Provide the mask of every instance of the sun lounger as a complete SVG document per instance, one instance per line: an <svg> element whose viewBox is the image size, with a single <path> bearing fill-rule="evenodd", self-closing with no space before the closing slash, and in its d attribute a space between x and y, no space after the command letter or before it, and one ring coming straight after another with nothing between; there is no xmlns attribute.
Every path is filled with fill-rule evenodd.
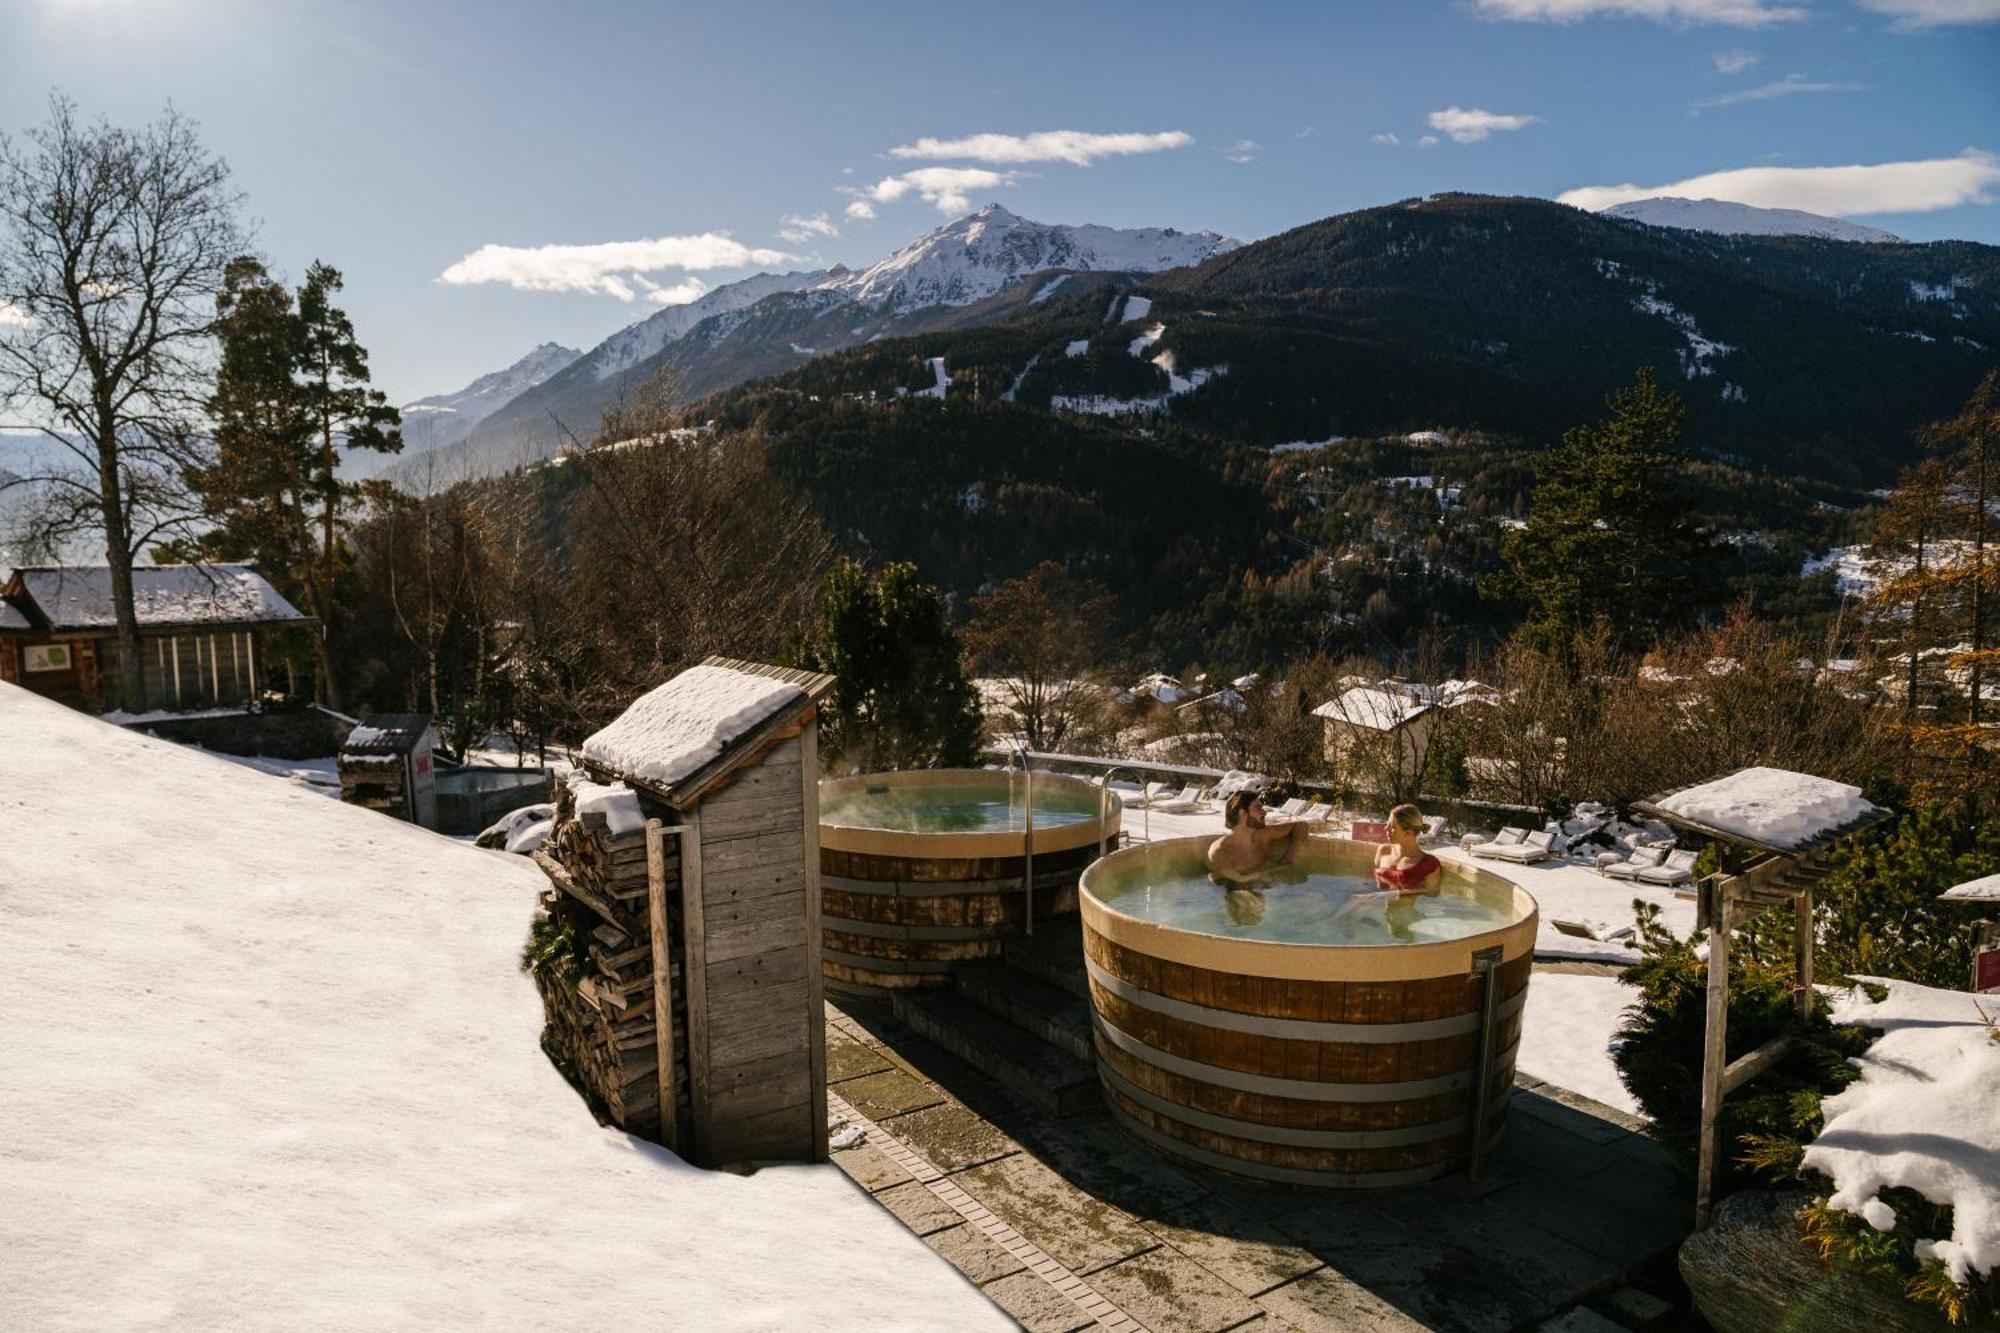
<svg viewBox="0 0 2000 1333"><path fill-rule="evenodd" d="M1529 834L1525 828L1506 826L1493 839L1484 842L1474 841L1465 845L1465 849L1475 855L1486 855L1493 849L1520 845Z"/></svg>
<svg viewBox="0 0 2000 1333"><path fill-rule="evenodd" d="M1274 816L1281 819L1290 820L1299 818L1308 806L1308 801L1302 797L1296 797L1288 800L1275 810L1267 812L1269 816Z"/></svg>
<svg viewBox="0 0 2000 1333"><path fill-rule="evenodd" d="M1315 823L1323 823L1332 818L1334 812L1331 806L1321 802L1314 802L1298 815L1298 820L1302 822Z"/></svg>
<svg viewBox="0 0 2000 1333"><path fill-rule="evenodd" d="M1641 872L1659 867L1667 856L1670 849L1662 847L1644 847L1634 850L1628 858L1600 865L1596 868L1602 874L1615 879L1634 880Z"/></svg>
<svg viewBox="0 0 2000 1333"><path fill-rule="evenodd" d="M1627 924L1612 929L1599 922L1584 922L1551 918L1550 923L1560 934L1605 943L1617 943L1628 939L1635 934L1634 926Z"/></svg>
<svg viewBox="0 0 2000 1333"><path fill-rule="evenodd" d="M1187 813L1204 813L1211 809L1204 800L1205 790L1197 785L1189 785L1183 789L1181 793L1170 801L1155 801L1149 808L1156 813L1180 814Z"/></svg>
<svg viewBox="0 0 2000 1333"><path fill-rule="evenodd" d="M1435 815L1427 818L1422 832L1419 836L1419 843L1427 843L1440 841L1444 839L1444 831L1447 821L1447 816Z"/></svg>
<svg viewBox="0 0 2000 1333"><path fill-rule="evenodd" d="M1474 855L1517 863L1527 863L1545 859L1551 855L1556 832L1546 829L1527 834L1519 843L1487 844L1471 849Z"/></svg>
<svg viewBox="0 0 2000 1333"><path fill-rule="evenodd" d="M1670 887L1690 882L1694 876L1694 867L1699 854L1692 850L1678 850L1668 854L1662 864L1652 867L1639 869L1633 877L1639 882L1651 885Z"/></svg>
<svg viewBox="0 0 2000 1333"><path fill-rule="evenodd" d="M1174 790L1171 783L1163 782L1151 782L1146 784L1142 794L1125 798L1125 806L1129 809L1147 807L1170 796Z"/></svg>

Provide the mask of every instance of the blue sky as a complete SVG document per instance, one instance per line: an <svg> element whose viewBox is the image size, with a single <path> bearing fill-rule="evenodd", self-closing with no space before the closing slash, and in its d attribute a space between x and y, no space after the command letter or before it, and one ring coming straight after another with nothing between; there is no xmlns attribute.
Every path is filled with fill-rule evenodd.
<svg viewBox="0 0 2000 1333"><path fill-rule="evenodd" d="M1446 189L1541 195L1631 183L1650 188L1728 172L1714 188L1760 202L1842 213L1917 240L1957 237L2000 244L2000 0L1452 0L1446 3L936 5L521 3L503 0L8 0L0 6L0 130L40 124L51 88L122 124L150 120L168 100L197 119L246 192L261 251L294 278L316 257L346 271L346 303L392 400L452 389L549 338L583 348L672 298L764 268L868 263L945 219L953 203L997 200L1036 220L1214 229L1250 240L1337 212ZM1797 169L1853 166L1877 170L1831 175Z"/></svg>

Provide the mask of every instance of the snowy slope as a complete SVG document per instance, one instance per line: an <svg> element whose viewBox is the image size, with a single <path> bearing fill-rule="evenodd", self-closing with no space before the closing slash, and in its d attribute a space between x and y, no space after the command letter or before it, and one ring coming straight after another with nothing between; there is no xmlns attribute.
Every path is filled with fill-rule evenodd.
<svg viewBox="0 0 2000 1333"><path fill-rule="evenodd" d="M541 344L507 368L478 377L456 393L434 395L416 400L401 407L406 452L419 451L464 438L478 422L519 394L548 379L582 355L579 351L550 342Z"/></svg>
<svg viewBox="0 0 2000 1333"><path fill-rule="evenodd" d="M1662 196L1615 205L1602 210L1604 216L1653 225L1726 234L1774 235L1804 235L1825 239L1864 243L1900 243L1903 238L1879 229L1797 210L1761 208L1729 201Z"/></svg>
<svg viewBox="0 0 2000 1333"><path fill-rule="evenodd" d="M907 310L940 305L966 305L994 294L1032 273L1053 269L1093 271L1154 272L1190 265L1239 247L1240 242L1209 231L1186 233L1170 228L1117 229L1094 225L1045 224L1025 219L994 203L934 230L867 269L822 284L865 305Z"/></svg>
<svg viewBox="0 0 2000 1333"><path fill-rule="evenodd" d="M768 296L817 286L829 280L838 281L848 273L843 267L826 270L777 274L762 273L718 287L692 302L666 308L610 336L588 353L580 371L594 380L605 380L659 353L666 345L679 339L709 317L745 309Z"/></svg>
<svg viewBox="0 0 2000 1333"><path fill-rule="evenodd" d="M0 684L0 827L34 834L0 839L7 963L0 976L8 1058L0 1061L0 1231L8 1328L372 1328L1001 1329L1011 1322L832 1166L768 1168L749 1178L694 1170L666 1152L600 1127L539 1050L540 1001L515 964L542 880L522 859L471 848L192 750L133 734Z"/></svg>

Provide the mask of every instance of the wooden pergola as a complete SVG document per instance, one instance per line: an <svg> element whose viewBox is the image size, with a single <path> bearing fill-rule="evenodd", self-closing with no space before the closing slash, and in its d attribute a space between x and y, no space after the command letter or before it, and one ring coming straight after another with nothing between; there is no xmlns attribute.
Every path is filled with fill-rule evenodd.
<svg viewBox="0 0 2000 1333"><path fill-rule="evenodd" d="M1764 842L1712 826L1664 807L1672 798L1707 782L1676 788L1634 804L1632 809L1680 831L1713 841L1721 855L1718 871L1698 882L1697 931L1707 935L1707 986L1695 1223L1698 1230L1708 1223L1718 1164L1720 1110L1725 1096L1773 1066L1789 1049L1792 1039L1780 1035L1732 1061L1727 1060L1728 999L1732 932L1759 915L1789 905L1792 912L1795 1003L1802 1019L1812 1013L1814 975L1813 894L1828 869L1824 858L1839 839L1891 817L1891 811L1871 807L1869 813L1792 845Z"/></svg>

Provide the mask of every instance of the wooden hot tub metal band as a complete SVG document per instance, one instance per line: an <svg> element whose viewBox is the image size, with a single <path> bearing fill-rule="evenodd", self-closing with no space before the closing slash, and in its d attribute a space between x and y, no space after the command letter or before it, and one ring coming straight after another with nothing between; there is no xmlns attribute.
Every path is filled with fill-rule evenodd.
<svg viewBox="0 0 2000 1333"><path fill-rule="evenodd" d="M1107 1106L1121 1126L1159 1151L1230 1173L1283 1183L1347 1187L1390 1186L1432 1179L1482 1157L1503 1127L1532 961L1536 914L1478 937L1423 946L1320 948L1230 939L1157 926L1108 909L1085 891L1082 924L1100 1078ZM1473 1144L1474 1117L1482 1118L1488 1131Z"/></svg>

